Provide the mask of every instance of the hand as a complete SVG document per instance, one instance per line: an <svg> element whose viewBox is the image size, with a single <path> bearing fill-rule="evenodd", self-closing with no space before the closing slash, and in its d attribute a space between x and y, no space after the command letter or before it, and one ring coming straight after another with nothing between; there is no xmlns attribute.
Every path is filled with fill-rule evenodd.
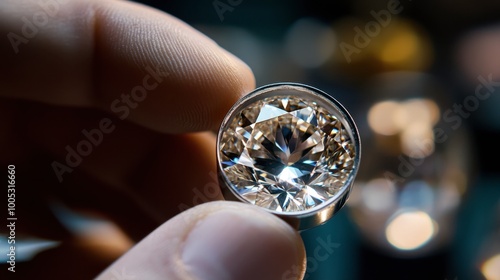
<svg viewBox="0 0 500 280"><path fill-rule="evenodd" d="M184 206L222 198L212 177L215 172L215 141L213 133L230 106L243 94L252 90L255 84L252 72L244 63L180 20L159 11L132 2L104 0L48 0L38 1L0 0L0 30L7 35L0 46L2 61L0 65L0 114L2 166L16 164L18 185L16 190L19 203L18 215L25 225L18 228L18 234L51 239L68 240L68 234L56 220L48 205L56 201L69 207L100 213L116 223L134 240L139 240L155 227L160 226L99 275L98 279L115 279L117 271L141 279L290 279L301 278L305 269L305 252L299 234L279 219L253 206L222 201L205 203L178 214ZM64 263L75 257L66 252L55 258L70 272L72 265Z"/></svg>

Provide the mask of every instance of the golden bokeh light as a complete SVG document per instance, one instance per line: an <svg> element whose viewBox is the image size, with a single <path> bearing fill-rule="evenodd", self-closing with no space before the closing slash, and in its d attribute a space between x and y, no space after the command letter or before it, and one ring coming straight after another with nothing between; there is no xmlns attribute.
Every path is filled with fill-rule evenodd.
<svg viewBox="0 0 500 280"><path fill-rule="evenodd" d="M387 226L385 233L387 241L396 248L402 250L414 250L419 248L426 244L437 232L437 225L429 215L422 211L415 211L409 211L401 212L392 219Z"/></svg>
<svg viewBox="0 0 500 280"><path fill-rule="evenodd" d="M374 104L370 109L368 113L368 122L371 129L375 132L382 135L396 135L399 131L399 127L397 124L395 116L400 106L398 102L392 101L384 101Z"/></svg>
<svg viewBox="0 0 500 280"><path fill-rule="evenodd" d="M404 129L410 125L416 123L423 123L430 126L436 124L439 119L439 109L437 105L434 101L427 99L417 98L413 98L400 103L401 105L396 113L395 119L400 129Z"/></svg>
<svg viewBox="0 0 500 280"><path fill-rule="evenodd" d="M417 54L419 50L418 49L420 43L418 38L415 33L397 33L386 41L385 41L383 46L380 52L380 57L383 62L390 64L395 64L397 65L407 63L414 58Z"/></svg>
<svg viewBox="0 0 500 280"><path fill-rule="evenodd" d="M411 157L416 158L423 158L428 156L434 152L435 145L434 140L434 136L433 132L432 127L427 124L423 123L413 123L404 129L401 135L401 148L403 153Z"/></svg>
<svg viewBox="0 0 500 280"><path fill-rule="evenodd" d="M381 73L393 71L425 71L431 66L434 59L434 51L432 43L428 34L418 23L408 19L399 17L394 17L391 24L385 26L381 26L375 30L362 18L344 17L336 21L333 26L333 29L340 47L332 56L332 64L335 70L341 71L348 79L363 79Z"/></svg>
<svg viewBox="0 0 500 280"><path fill-rule="evenodd" d="M493 256L484 262L481 267L481 271L484 276L487 280L500 280L500 254L498 254Z"/></svg>
<svg viewBox="0 0 500 280"><path fill-rule="evenodd" d="M368 123L370 127L375 133L386 136L397 135L400 142L401 152L411 157L418 158L423 158L432 154L435 148L433 127L439 120L440 111L436 103L432 100L420 98L414 98L400 102L389 100L376 103L371 107L368 113Z"/></svg>

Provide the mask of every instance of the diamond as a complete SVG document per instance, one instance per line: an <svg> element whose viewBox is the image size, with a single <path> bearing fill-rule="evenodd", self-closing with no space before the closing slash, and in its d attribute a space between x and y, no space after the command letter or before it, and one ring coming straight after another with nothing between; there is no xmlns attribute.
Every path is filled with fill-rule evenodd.
<svg viewBox="0 0 500 280"><path fill-rule="evenodd" d="M342 112L334 105L325 106L325 98L308 98L305 94L294 95L289 93L264 97L251 102L247 99L245 106L236 107L231 114L232 118L227 119L220 132L218 150L219 163L224 178L237 196L248 202L279 213L305 211L321 205L340 192L344 191L355 168L356 147L349 130L344 124Z"/></svg>

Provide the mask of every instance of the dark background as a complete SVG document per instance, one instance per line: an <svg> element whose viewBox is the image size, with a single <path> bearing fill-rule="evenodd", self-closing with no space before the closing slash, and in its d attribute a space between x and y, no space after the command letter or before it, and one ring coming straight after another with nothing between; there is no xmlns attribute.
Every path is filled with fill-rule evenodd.
<svg viewBox="0 0 500 280"><path fill-rule="evenodd" d="M254 70L257 86L278 82L297 82L311 85L327 92L345 105L357 123L363 143L363 154L358 182L366 182L377 168L394 157L376 145L392 140L373 133L367 121L368 109L381 100L404 100L424 97L435 101L440 109L440 119L437 125L446 126L442 113L474 94L478 76L487 77L490 73L493 81L500 81L500 1L489 0L385 1L318 1L210 0L160 1L145 0L138 1L171 14L191 25L243 60ZM452 165L457 161L464 163L459 172L447 176L464 184L458 201L439 223L439 231L449 233L437 242L432 242L414 251L401 251L377 236L380 232L367 230L370 220L359 211L354 191L349 202L332 220L321 226L302 232L308 256L306 279L485 279L485 263L495 255L500 256L500 186L499 165L496 159L500 157L500 87L496 86L494 92L466 117L458 130L449 132L451 140L436 146L437 164L434 155L425 161L421 169L435 169L431 176L424 173L420 179L431 181L440 177L439 168ZM110 227L117 244L85 240L46 244L46 249L31 260L18 264L30 275L50 271L52 279L62 279L75 273L83 279L100 272L125 250L123 244L130 246L130 240L118 230ZM86 232L104 225L103 221L84 218L57 205L50 209L38 205L37 196L21 193L19 197L31 197L21 209L41 209L40 213L51 212L60 213L58 217L44 216L32 224L33 228L44 228L44 223L57 224L61 228L49 229L62 232L60 240L72 230ZM389 3L396 3L401 13L391 15L390 23L370 39L366 47L358 47L359 53L351 54L352 62L348 62L341 49L342 42L355 46L356 26L364 30L367 24L374 21L373 12L387 11ZM24 172L36 178L49 171L34 168ZM72 268L55 262L62 259L68 263L78 263ZM381 58L389 45L393 47L385 60ZM29 162L34 166L51 166L46 162ZM101 260L87 248L103 253ZM75 182L90 185L95 182L80 181L76 177ZM500 260L495 275L500 279ZM431 188L438 191L442 186L435 184ZM406 75L415 79L397 79ZM141 216L129 219L141 222ZM322 256L314 256L318 247ZM404 90L390 90L395 85ZM72 197L75 202L86 198ZM390 82L380 82L389 76ZM91 237L102 234L97 230ZM325 242L333 246L325 249ZM60 221L74 221L67 224Z"/></svg>
<svg viewBox="0 0 500 280"><path fill-rule="evenodd" d="M459 102L473 91L477 82L468 78L463 56L469 55L468 51L460 51L468 35L473 32L498 26L500 21L500 1L400 1L403 11L397 17L409 21L430 43L432 55L416 58L431 61L425 66L400 65L391 69L384 68L369 58L353 64L347 64L340 59L330 59L319 67L305 67L295 64L285 51L290 29L299 19L308 18L332 28L337 35L332 58L341 53L339 44L343 38L352 39L355 35L353 30L347 37L339 35L338 23L347 18L358 18L361 27L373 19L370 12L386 9L388 1L233 1L236 5L220 0L232 8L224 12L222 22L214 6L215 1L141 1L176 16L197 28L246 62L254 71L258 86L273 82L285 81L302 82L331 92L349 108L358 123L365 123L365 101L371 98L365 94L369 79L388 70L421 72L431 76L445 89L443 96L429 94L437 99L446 99L448 103ZM325 225L302 233L310 257L317 244L316 238L330 238L339 245L326 261L309 261L306 279L484 279L481 269L482 257L480 251L488 236L498 231L495 224L500 218L496 210L499 204L500 190L497 159L499 155L497 144L500 139L500 122L494 108L500 105L497 98L485 106L481 105L478 111L465 120L466 134L472 140L464 148L473 155L469 167L468 190L457 209L458 217L451 239L424 254L411 257L402 257L372 245L361 235L350 214L350 209L345 209ZM499 50L491 56L500 57ZM457 154L464 152L456 149ZM497 30L496 37L500 36Z"/></svg>

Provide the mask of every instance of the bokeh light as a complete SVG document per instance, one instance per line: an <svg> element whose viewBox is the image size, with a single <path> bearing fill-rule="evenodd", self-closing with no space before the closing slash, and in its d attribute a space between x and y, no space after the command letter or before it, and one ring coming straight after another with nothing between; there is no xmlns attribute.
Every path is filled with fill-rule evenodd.
<svg viewBox="0 0 500 280"><path fill-rule="evenodd" d="M484 276L487 280L500 280L500 254L498 254L493 256L484 262L481 267L481 271Z"/></svg>
<svg viewBox="0 0 500 280"><path fill-rule="evenodd" d="M401 152L406 155L415 158L423 158L428 156L434 152L434 137L433 126L438 122L440 111L437 105L433 100L422 98L412 98L401 102L390 100L382 101L374 104L369 110L368 115L368 123L370 127L375 133L386 136L397 135L400 143Z"/></svg>
<svg viewBox="0 0 500 280"><path fill-rule="evenodd" d="M386 237L388 242L397 249L406 250L414 250L426 244L438 230L437 225L428 214L422 211L405 211L395 215L395 217L388 223L386 230Z"/></svg>
<svg viewBox="0 0 500 280"><path fill-rule="evenodd" d="M383 211L391 209L396 203L396 191L394 183L389 180L382 178L377 178L370 181L365 185L363 186L361 194L363 201L367 208L373 211Z"/></svg>
<svg viewBox="0 0 500 280"><path fill-rule="evenodd" d="M368 122L370 127L373 131L382 135L394 135L400 131L400 127L397 120L397 112L399 111L400 107L399 103L394 101L385 101L374 104L369 110L368 115Z"/></svg>
<svg viewBox="0 0 500 280"><path fill-rule="evenodd" d="M326 62L331 56L336 48L337 41L333 30L325 24L313 18L302 18L293 24L288 31L285 42L285 47L290 58L301 67L310 68L315 68L320 66Z"/></svg>

